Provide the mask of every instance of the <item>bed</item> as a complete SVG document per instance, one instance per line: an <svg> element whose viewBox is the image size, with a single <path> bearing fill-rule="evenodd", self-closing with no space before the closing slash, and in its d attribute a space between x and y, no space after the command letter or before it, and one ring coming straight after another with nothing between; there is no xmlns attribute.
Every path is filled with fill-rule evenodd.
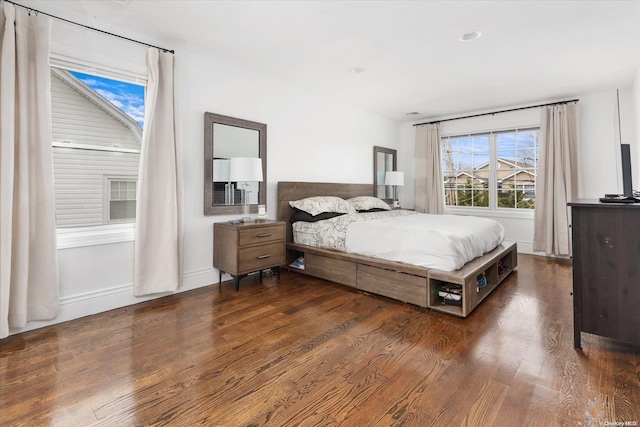
<svg viewBox="0 0 640 427"><path fill-rule="evenodd" d="M504 234L499 239L500 243L485 243L468 254L456 255L458 248L451 249L453 256L447 257L445 263L420 262L421 257L415 257L412 249L394 257L386 253L375 252L371 246L379 246L376 250L384 252L392 242L412 242L409 238L397 238L403 230L390 228L393 222L421 221L420 217L429 216L405 210L393 210L388 212L357 213L349 211L338 217L329 217L315 223L296 222L298 242L294 242L294 227L289 220L300 213L289 203L316 196L334 196L345 200L359 196L369 196L373 194L373 184L316 183L300 182L278 182L278 219L287 223L287 264L304 274L324 279L361 290L461 317L467 317L478 304L517 267L517 244L502 241ZM347 222L349 233L343 243L326 231L338 228L338 222ZM376 245L351 239L359 234L365 236L372 233L376 236ZM375 221L366 221L364 216L377 217ZM496 224L492 221L479 219L479 223ZM304 258L304 270L296 260ZM311 231L316 227L326 227L321 231ZM459 230L450 232L465 237ZM415 228L404 233L416 234ZM455 220L464 221L464 217L456 216ZM464 241L453 246L466 246ZM445 248L439 251L443 253L450 251ZM412 248L417 250L420 245L415 244ZM439 258L438 250L433 253ZM454 229L463 228L457 224ZM473 223L472 228L479 226ZM389 252L397 252L392 248Z"/></svg>

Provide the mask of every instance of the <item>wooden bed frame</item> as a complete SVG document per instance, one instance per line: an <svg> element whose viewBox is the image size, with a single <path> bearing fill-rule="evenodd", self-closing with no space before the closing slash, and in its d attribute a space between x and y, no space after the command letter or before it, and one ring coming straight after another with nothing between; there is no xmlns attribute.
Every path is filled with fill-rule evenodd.
<svg viewBox="0 0 640 427"><path fill-rule="evenodd" d="M471 261L458 270L451 272L443 271L332 250L316 248L305 245L293 243L292 230L289 220L294 211L288 202L314 196L337 196L345 199L361 195L374 195L373 184L314 183L306 182L278 182L278 220L286 222L287 265L300 256L305 257L305 269L301 273L331 281L358 289L460 317L466 317L492 290L496 288L517 265L517 243L504 243L485 255ZM447 303L439 296L439 291L442 286L453 286L461 287L462 295L459 305ZM479 288L477 277L483 273L487 282L485 286Z"/></svg>

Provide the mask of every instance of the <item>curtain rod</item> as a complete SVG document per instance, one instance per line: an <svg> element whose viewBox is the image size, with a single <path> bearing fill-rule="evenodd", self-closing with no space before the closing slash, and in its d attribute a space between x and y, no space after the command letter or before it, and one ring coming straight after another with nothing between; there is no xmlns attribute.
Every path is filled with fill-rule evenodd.
<svg viewBox="0 0 640 427"><path fill-rule="evenodd" d="M462 119L471 118L488 115L492 115L502 113L516 111L533 108L565 104L573 102L578 102L580 99L574 99L572 100L562 101L556 102L516 108L497 111L464 116L433 121L415 124L412 126L418 126L437 123L442 122Z"/></svg>
<svg viewBox="0 0 640 427"><path fill-rule="evenodd" d="M63 18L46 13L27 6L22 5L10 0L4 0L5 2L21 7L25 9L29 12L34 12L37 16L37 14L41 14L58 20L88 29L94 31L129 41L150 47L156 48L163 51L168 53L175 54L174 50L156 46L151 44L133 39L109 32L92 27L82 24Z"/></svg>

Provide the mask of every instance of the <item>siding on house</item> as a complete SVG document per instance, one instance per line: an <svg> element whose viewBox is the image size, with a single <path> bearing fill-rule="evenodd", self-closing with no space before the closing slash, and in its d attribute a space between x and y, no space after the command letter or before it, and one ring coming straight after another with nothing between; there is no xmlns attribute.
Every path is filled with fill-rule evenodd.
<svg viewBox="0 0 640 427"><path fill-rule="evenodd" d="M54 182L56 206L56 223L58 227L72 227L101 225L105 223L106 195L106 176L129 177L137 178L138 173L139 153L128 153L57 147L53 147L54 167Z"/></svg>
<svg viewBox="0 0 640 427"><path fill-rule="evenodd" d="M121 113L123 117L116 117L112 112L113 107L100 103L101 99L96 93L86 95L87 88L82 86L74 87L74 77L65 72L57 71L52 73L52 112L53 134L54 183L56 207L56 227L77 227L102 225L106 223L106 176L137 178L140 152L104 151L117 149L140 150L140 132L131 125L138 126L133 120ZM61 141L72 146L78 144L85 148L70 148L58 146Z"/></svg>

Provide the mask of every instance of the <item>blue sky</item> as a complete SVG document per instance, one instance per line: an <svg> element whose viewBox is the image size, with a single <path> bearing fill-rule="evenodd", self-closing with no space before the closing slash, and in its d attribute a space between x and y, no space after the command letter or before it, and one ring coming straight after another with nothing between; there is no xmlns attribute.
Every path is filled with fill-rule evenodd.
<svg viewBox="0 0 640 427"><path fill-rule="evenodd" d="M118 108L131 117L143 128L144 120L144 86L134 84L110 79L87 74L70 71L74 76L98 93Z"/></svg>
<svg viewBox="0 0 640 427"><path fill-rule="evenodd" d="M490 134L481 134L457 137L451 137L451 160L454 165L448 165L448 158L445 147L443 147L443 166L445 171L452 167L459 170L472 170L489 162L490 153ZM509 160L513 160L533 166L537 166L539 151L539 141L536 137L536 132L523 130L525 131L497 133L496 138L497 157Z"/></svg>

